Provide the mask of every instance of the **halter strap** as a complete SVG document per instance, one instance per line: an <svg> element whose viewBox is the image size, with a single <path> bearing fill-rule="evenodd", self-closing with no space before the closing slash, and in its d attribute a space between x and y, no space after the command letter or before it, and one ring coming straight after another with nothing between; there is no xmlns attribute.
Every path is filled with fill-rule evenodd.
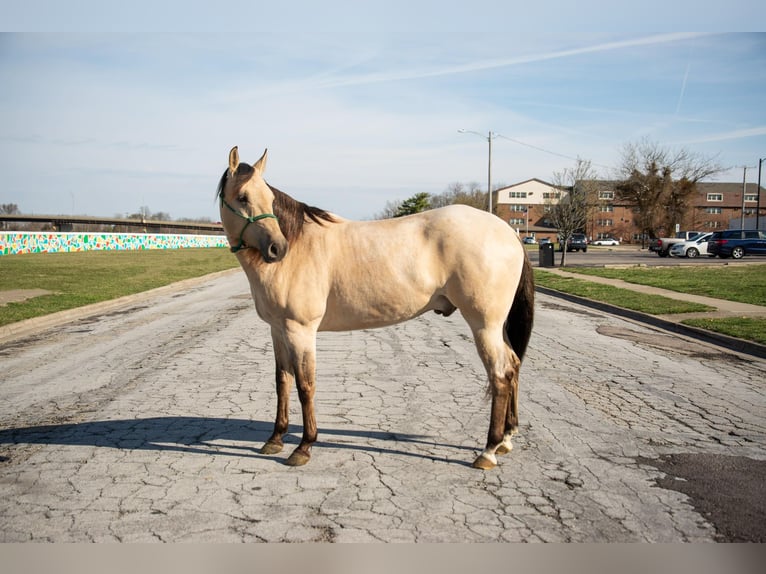
<svg viewBox="0 0 766 574"><path fill-rule="evenodd" d="M239 243L234 246L230 246L230 252L235 253L247 247L244 242L243 237L245 231L250 224L263 219L272 218L278 220L277 216L271 213L265 213L254 216L246 216L233 208L221 195L221 203L224 205L237 216L247 221L244 227L243 227L239 236Z"/></svg>

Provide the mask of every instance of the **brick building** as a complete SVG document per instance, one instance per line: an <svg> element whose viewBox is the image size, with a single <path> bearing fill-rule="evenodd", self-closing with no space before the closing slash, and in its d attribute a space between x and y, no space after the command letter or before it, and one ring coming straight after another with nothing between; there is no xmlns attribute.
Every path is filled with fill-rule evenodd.
<svg viewBox="0 0 766 574"><path fill-rule="evenodd" d="M681 224L682 229L705 231L740 227L743 220L751 225L755 218L758 202L757 185L753 183L746 184L744 196L742 183L715 182L702 182L697 184L696 194L690 202L690 207ZM546 206L558 201L569 192L569 188L561 188L536 178L495 190L493 200L497 215L524 236L531 235L537 238L547 237L556 242L556 230L547 217ZM614 189L615 181L600 180L596 182L598 191L584 231L590 240L608 237L615 237L625 243L641 243L641 233L635 222L635 207L617 199ZM766 193L761 186L760 217L766 216Z"/></svg>

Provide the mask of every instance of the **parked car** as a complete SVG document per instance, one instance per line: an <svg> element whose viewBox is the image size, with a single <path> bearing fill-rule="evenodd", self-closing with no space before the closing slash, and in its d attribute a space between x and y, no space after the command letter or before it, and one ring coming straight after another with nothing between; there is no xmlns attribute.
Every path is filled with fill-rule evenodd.
<svg viewBox="0 0 766 574"><path fill-rule="evenodd" d="M549 244L551 243L551 239L547 237L544 237L540 239L539 242L540 245Z"/></svg>
<svg viewBox="0 0 766 574"><path fill-rule="evenodd" d="M713 255L717 255L722 258L732 257L735 259L739 259L746 255L766 255L766 232L753 230L728 230L714 232L709 242L708 248L708 252Z"/></svg>
<svg viewBox="0 0 766 574"><path fill-rule="evenodd" d="M651 240L648 249L657 253L661 257L668 257L670 249L675 243L680 243L693 240L698 238L705 233L704 232L694 231L681 231L676 233L674 237L663 237Z"/></svg>
<svg viewBox="0 0 766 574"><path fill-rule="evenodd" d="M614 238L603 238L601 239L597 239L591 242L592 245L605 246L619 246L620 242Z"/></svg>
<svg viewBox="0 0 766 574"><path fill-rule="evenodd" d="M523 243L526 244L537 244L536 238L529 236L523 238Z"/></svg>
<svg viewBox="0 0 766 574"><path fill-rule="evenodd" d="M670 247L669 256L695 258L701 255L706 255L710 257L715 257L708 252L709 241L713 234L714 233L706 233L695 239L674 244Z"/></svg>
<svg viewBox="0 0 766 574"><path fill-rule="evenodd" d="M567 252L576 251L580 251L587 252L587 239L585 235L581 233L574 233L568 241L566 246ZM559 251L563 250L562 244L560 241L559 247Z"/></svg>

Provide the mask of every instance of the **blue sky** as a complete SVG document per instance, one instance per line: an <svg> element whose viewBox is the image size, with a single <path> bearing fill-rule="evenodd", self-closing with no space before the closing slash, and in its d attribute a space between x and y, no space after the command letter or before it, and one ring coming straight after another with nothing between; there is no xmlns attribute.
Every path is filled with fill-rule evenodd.
<svg viewBox="0 0 766 574"><path fill-rule="evenodd" d="M156 2L152 12L106 3L26 1L23 7L0 0L0 26L9 31L0 40L0 203L16 203L26 213L112 215L136 212L141 205L179 217L219 217L213 197L230 148L238 144L243 160L253 162L269 147L268 181L296 198L354 219L370 218L390 202L419 192L440 193L455 181L486 183L487 140L458 129L502 134L493 141L493 182L510 184L534 177L550 180L553 172L572 166L575 156L591 160L605 178L619 162L621 146L644 139L713 156L732 169L718 179L742 181L742 165L755 166L766 153L766 34L758 32L719 33L720 29L762 28L764 10L755 2L734 0L721 7L695 8L696 2L646 2L617 11L601 0L572 3L472 2L342 2L226 3L216 10L201 2ZM748 172L748 182L758 179L755 167ZM693 34L673 29L702 30Z"/></svg>

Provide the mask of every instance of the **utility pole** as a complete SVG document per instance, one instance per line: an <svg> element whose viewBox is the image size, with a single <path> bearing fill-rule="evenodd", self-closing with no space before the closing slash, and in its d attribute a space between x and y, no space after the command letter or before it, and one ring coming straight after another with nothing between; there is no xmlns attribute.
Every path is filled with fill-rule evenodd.
<svg viewBox="0 0 766 574"><path fill-rule="evenodd" d="M491 187L492 179L492 144L493 134L491 130L490 130L487 137L489 150L488 155L489 156L488 163L488 191L489 213L492 214L492 191Z"/></svg>
<svg viewBox="0 0 766 574"><path fill-rule="evenodd" d="M745 229L745 202L746 182L746 178L747 166L743 166L743 182L742 199L741 220L740 229Z"/></svg>
<svg viewBox="0 0 766 574"><path fill-rule="evenodd" d="M482 138L486 138L488 142L488 177L487 175L488 183L488 207L489 213L492 213L492 140L498 136L505 137L498 133L494 133L490 130L486 136L478 132L470 130L460 129L459 128L458 133L469 133L474 134Z"/></svg>
<svg viewBox="0 0 766 574"><path fill-rule="evenodd" d="M756 219L755 229L759 231L760 211L761 185L761 172L762 164L766 159L766 158L759 159L758 173L757 196Z"/></svg>

